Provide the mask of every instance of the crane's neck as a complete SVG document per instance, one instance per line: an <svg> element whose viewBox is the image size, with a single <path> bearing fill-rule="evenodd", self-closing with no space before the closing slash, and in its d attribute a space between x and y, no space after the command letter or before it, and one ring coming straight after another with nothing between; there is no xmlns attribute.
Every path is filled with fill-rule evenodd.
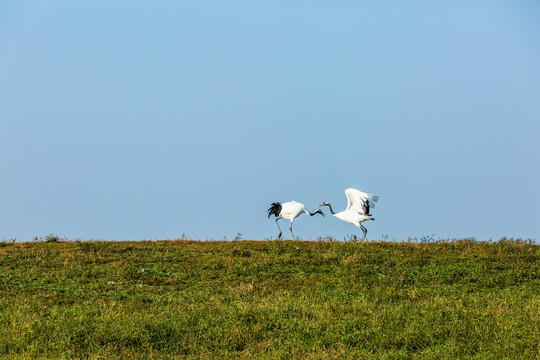
<svg viewBox="0 0 540 360"><path fill-rule="evenodd" d="M330 211L332 215L335 215L336 214L333 210L330 203L328 203L327 206L328 206Z"/></svg>
<svg viewBox="0 0 540 360"><path fill-rule="evenodd" d="M306 208L305 212L310 216L314 216L316 214L320 214L324 216L324 213L319 209L315 210L313 213L309 212Z"/></svg>

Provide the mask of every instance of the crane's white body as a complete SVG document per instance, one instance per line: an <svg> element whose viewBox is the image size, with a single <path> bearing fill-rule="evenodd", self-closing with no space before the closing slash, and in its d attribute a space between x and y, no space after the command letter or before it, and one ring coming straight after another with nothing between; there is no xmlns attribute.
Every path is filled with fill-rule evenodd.
<svg viewBox="0 0 540 360"><path fill-rule="evenodd" d="M334 213L331 206L327 201L320 206L329 206L331 213L336 217L342 220L353 224L363 230L363 237L367 236L367 230L361 223L367 220L375 220L369 213L370 207L374 207L380 196L378 196L360 191L349 187L345 192L348 202L347 208L343 211L338 213Z"/></svg>
<svg viewBox="0 0 540 360"><path fill-rule="evenodd" d="M291 201L289 202L281 203L281 207L280 217L286 219L288 219L292 221L299 216L304 213L310 215L309 211L307 209L304 204L295 201Z"/></svg>
<svg viewBox="0 0 540 360"><path fill-rule="evenodd" d="M338 218L342 220L353 224L357 226L357 227L361 227L361 223L367 220L371 220L375 219L370 216L360 214L348 211L342 211L342 212L334 214L333 215Z"/></svg>

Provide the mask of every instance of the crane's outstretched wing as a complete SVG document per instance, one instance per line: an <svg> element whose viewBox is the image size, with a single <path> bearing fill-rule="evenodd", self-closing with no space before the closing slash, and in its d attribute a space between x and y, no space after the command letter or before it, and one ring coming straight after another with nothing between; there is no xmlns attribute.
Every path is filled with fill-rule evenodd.
<svg viewBox="0 0 540 360"><path fill-rule="evenodd" d="M348 201L348 205L346 211L354 211L360 214L364 215L368 215L370 207L375 207L375 202L377 202L380 196L378 196L360 191L352 188L345 189L345 191Z"/></svg>

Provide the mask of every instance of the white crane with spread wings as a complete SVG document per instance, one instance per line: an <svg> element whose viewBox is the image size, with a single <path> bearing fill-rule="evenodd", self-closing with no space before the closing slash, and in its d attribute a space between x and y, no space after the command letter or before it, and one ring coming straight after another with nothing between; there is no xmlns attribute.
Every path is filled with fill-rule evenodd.
<svg viewBox="0 0 540 360"><path fill-rule="evenodd" d="M334 212L330 204L326 201L318 206L328 206L331 213L336 217L342 220L353 224L362 229L363 233L364 240L367 234L367 230L361 223L367 220L375 220L370 213L370 208L374 208L379 196L363 192L352 188L344 190L348 200L347 210L337 213Z"/></svg>

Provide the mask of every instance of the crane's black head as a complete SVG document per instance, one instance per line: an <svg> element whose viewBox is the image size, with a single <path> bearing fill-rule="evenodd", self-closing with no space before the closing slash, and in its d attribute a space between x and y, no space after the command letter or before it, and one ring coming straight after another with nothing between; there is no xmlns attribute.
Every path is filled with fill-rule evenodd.
<svg viewBox="0 0 540 360"><path fill-rule="evenodd" d="M276 203L272 203L269 209L267 210L268 214L268 219L271 215L275 215L275 217L279 217L281 215L279 215L281 211L282 206L281 205L279 202L274 202Z"/></svg>
<svg viewBox="0 0 540 360"><path fill-rule="evenodd" d="M330 204L326 201L324 202L317 207L325 206L329 206Z"/></svg>

